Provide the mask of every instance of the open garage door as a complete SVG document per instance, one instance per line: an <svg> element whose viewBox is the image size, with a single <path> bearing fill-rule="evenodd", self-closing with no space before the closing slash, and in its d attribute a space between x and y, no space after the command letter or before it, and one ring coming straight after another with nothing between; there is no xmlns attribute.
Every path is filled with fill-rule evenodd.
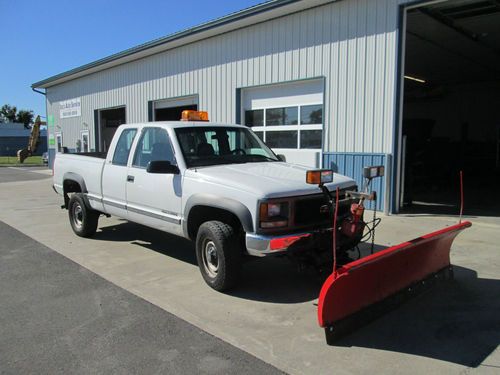
<svg viewBox="0 0 500 375"><path fill-rule="evenodd" d="M150 112L150 117L149 121L179 121L183 110L198 110L198 100L197 96L188 96L186 97L175 98L155 101L150 102L151 111Z"/></svg>
<svg viewBox="0 0 500 375"><path fill-rule="evenodd" d="M96 132L97 140L96 144L99 144L98 150L103 152L107 151L117 128L122 124L126 123L126 106L121 106L119 107L96 110L98 121L98 131Z"/></svg>
<svg viewBox="0 0 500 375"><path fill-rule="evenodd" d="M500 180L499 166L500 123L500 5L498 1L453 0L424 5L407 10L406 25L403 116L402 129L402 177L400 201L403 212L422 213L457 214L459 210L459 171L464 170L466 198L466 213L480 215L500 215L500 202L496 199L491 199L491 191L497 191Z"/></svg>
<svg viewBox="0 0 500 375"><path fill-rule="evenodd" d="M253 131L276 153L285 155L288 162L313 167L321 167L321 158L323 123L323 96L324 81L316 79L279 84L262 86L243 89L241 95L241 104L243 124L252 127Z"/></svg>

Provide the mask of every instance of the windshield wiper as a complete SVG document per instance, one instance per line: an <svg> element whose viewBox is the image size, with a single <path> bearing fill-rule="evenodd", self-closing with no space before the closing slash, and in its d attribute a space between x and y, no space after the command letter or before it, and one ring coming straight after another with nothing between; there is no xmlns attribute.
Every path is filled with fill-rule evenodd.
<svg viewBox="0 0 500 375"><path fill-rule="evenodd" d="M270 157L258 154L255 154L251 155L246 155L252 157L256 157L256 159L260 158L265 160L266 161L273 161L271 162L279 161L275 159ZM252 160L249 162L260 162L264 160L262 160Z"/></svg>

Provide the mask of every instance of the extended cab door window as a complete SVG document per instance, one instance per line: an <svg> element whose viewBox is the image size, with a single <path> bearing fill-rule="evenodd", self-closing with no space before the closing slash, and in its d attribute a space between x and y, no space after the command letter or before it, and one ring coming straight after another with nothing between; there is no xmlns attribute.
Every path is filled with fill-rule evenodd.
<svg viewBox="0 0 500 375"><path fill-rule="evenodd" d="M137 131L137 129L125 129L121 134L116 146L112 160L112 164L122 166L126 166L133 141Z"/></svg>
<svg viewBox="0 0 500 375"><path fill-rule="evenodd" d="M144 129L138 142L137 145L132 165L134 167L146 168L150 161L168 161L174 166L176 162L170 140L167 132L165 129L153 127L149 127Z"/></svg>

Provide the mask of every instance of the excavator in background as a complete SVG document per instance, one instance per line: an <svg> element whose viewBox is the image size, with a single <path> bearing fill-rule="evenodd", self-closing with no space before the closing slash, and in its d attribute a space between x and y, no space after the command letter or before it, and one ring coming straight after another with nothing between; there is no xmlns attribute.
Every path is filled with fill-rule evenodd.
<svg viewBox="0 0 500 375"><path fill-rule="evenodd" d="M19 163L24 163L25 159L34 154L40 141L40 127L42 123L39 115L38 115L31 129L31 132L27 148L24 148L17 151L17 156Z"/></svg>

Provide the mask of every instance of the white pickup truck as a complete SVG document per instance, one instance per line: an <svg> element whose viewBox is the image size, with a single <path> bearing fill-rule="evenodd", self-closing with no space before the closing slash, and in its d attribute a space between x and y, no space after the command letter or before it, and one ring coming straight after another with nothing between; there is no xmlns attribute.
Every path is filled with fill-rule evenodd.
<svg viewBox="0 0 500 375"><path fill-rule="evenodd" d="M307 168L286 163L276 156L248 127L207 122L180 121L121 125L117 130L107 153L70 154L58 153L55 159L53 183L54 190L64 197L64 208L68 208L70 224L77 236L88 237L96 233L99 215L112 215L196 241L196 255L203 279L214 289L222 291L235 285L245 256L296 255L302 258L315 257L321 249L331 249L331 212L320 187L306 183ZM342 215L348 215L350 200L342 195L345 190L356 190L355 180L335 173L332 182L324 185L331 191L340 189L344 204Z"/></svg>

